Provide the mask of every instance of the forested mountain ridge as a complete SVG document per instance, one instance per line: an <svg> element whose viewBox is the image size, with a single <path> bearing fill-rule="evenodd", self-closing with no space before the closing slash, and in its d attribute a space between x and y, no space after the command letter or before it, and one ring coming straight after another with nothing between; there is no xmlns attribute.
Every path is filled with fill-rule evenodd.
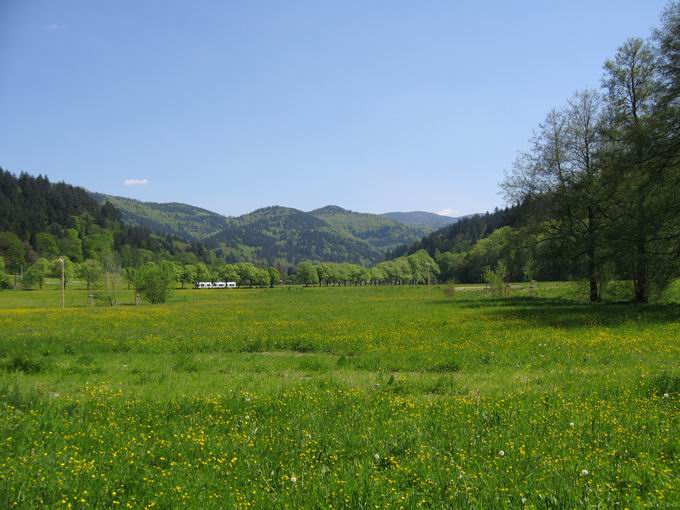
<svg viewBox="0 0 680 510"><path fill-rule="evenodd" d="M424 211L412 211L408 212L390 212L381 214L381 216L385 217L404 224L419 227L424 227L430 230L438 229L457 221L463 217L450 217Z"/></svg>
<svg viewBox="0 0 680 510"><path fill-rule="evenodd" d="M220 232L206 239L206 243L217 251L218 256L224 257L228 261L236 261L245 259L266 261L271 264L294 264L302 260L316 260L320 261L368 263L380 260L383 256L382 252L365 241L357 238L346 232L311 214L291 208L274 206L260 209L248 214L228 220L228 226Z"/></svg>
<svg viewBox="0 0 680 510"><path fill-rule="evenodd" d="M415 242L433 229L429 227L408 225L378 214L362 213L347 210L337 206L328 206L307 212L295 209L277 206L268 207L237 217L228 217L197 207L180 203L155 203L97 193L91 195L101 204L108 201L121 211L121 218L127 223L146 227L157 233L174 235L189 241L205 241L211 246L219 250L217 254L231 261L276 261L283 264L302 259L368 263L381 260L386 252L406 243Z"/></svg>
<svg viewBox="0 0 680 510"><path fill-rule="evenodd" d="M120 213L109 201L101 205L84 189L61 182L53 183L46 177L40 175L36 177L25 173L16 175L0 168L0 257L6 270L15 273L41 260L50 261L62 256L70 265L102 258L107 255L116 253L122 264L138 264L163 257L193 261L206 260L207 252L201 245L187 243L173 236L153 234L148 228L124 224L120 218Z"/></svg>
<svg viewBox="0 0 680 510"><path fill-rule="evenodd" d="M97 193L91 193L100 205L108 201L120 210L122 219L127 223L146 227L157 233L170 234L189 240L196 241L211 236L227 226L227 218L222 215L205 209L190 205L176 202L168 203L145 202L129 198Z"/></svg>
<svg viewBox="0 0 680 510"><path fill-rule="evenodd" d="M483 214L470 215L459 219L454 223L429 233L416 242L397 247L388 254L388 258L395 258L400 256L409 255L423 249L433 256L438 252L462 252L468 249L480 240L490 235L496 230L503 227L519 227L522 221L521 207L510 207Z"/></svg>
<svg viewBox="0 0 680 510"><path fill-rule="evenodd" d="M325 221L331 225L346 232L380 250L389 250L402 244L415 241L432 230L428 227L407 225L403 222L399 222L382 215L355 212L331 205L311 211L310 214Z"/></svg>

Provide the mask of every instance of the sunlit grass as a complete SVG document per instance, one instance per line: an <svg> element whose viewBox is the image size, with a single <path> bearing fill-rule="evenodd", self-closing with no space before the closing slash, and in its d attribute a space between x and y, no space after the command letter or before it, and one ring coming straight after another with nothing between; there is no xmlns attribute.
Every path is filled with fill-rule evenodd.
<svg viewBox="0 0 680 510"><path fill-rule="evenodd" d="M574 290L561 284L542 287L538 299L519 288L510 300L487 299L479 289L460 290L450 299L439 289L413 288L292 288L227 291L177 291L168 304L135 306L133 291L121 293L119 308L87 308L87 293L74 287L67 290L67 309L61 311L58 290L0 293L0 499L1 507L71 507L338 508L469 508L676 507L680 504L678 420L679 416L680 312L677 306L585 305L573 300Z"/></svg>

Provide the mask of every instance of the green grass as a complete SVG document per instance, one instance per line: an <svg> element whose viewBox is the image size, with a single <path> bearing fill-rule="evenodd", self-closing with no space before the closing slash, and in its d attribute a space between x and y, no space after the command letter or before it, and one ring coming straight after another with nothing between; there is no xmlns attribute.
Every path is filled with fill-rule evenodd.
<svg viewBox="0 0 680 510"><path fill-rule="evenodd" d="M680 417L680 308L676 305L637 306L618 304L587 305L574 300L570 285L542 285L540 298L528 297L523 289L507 300L486 299L479 290L459 288L451 300L435 287L429 299L427 288L290 288L225 291L177 291L167 305L135 307L133 292L120 293L123 306L86 308L86 293L75 286L67 291L67 309L62 311L57 290L0 292L0 507L147 508L199 507L204 508L678 508L680 504L678 421Z"/></svg>

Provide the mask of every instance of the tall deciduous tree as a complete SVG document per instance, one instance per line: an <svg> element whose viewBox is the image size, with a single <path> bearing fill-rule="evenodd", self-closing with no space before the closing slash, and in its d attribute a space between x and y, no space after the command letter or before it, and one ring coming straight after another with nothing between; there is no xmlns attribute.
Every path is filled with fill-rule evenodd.
<svg viewBox="0 0 680 510"><path fill-rule="evenodd" d="M664 226L667 222L670 204L666 176L663 169L658 163L656 151L657 118L654 114L660 89L657 77L657 62L651 45L638 38L631 38L619 47L614 58L606 61L603 85L607 92L608 124L608 153L606 169L606 181L613 199L611 242L620 256L621 263L629 269L634 283L634 298L637 303L647 303L650 297L650 283L652 274L659 275L663 264L660 254L663 249Z"/></svg>
<svg viewBox="0 0 680 510"><path fill-rule="evenodd" d="M601 168L599 160L603 145L601 132L602 114L600 98L596 91L586 90L576 93L564 108L550 111L532 139L531 149L518 158L511 173L502 184L507 197L516 202L528 202L535 205L534 218L546 234L541 240L562 243L572 258L585 261L585 275L588 279L590 300L596 302L599 298L600 267L603 256L604 236L602 219L607 212L608 201L602 189Z"/></svg>

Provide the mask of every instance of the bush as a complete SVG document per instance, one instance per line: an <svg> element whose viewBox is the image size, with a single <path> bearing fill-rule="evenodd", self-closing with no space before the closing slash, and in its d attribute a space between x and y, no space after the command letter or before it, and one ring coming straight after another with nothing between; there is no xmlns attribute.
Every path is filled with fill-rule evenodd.
<svg viewBox="0 0 680 510"><path fill-rule="evenodd" d="M21 372L31 374L40 373L44 367L42 361L36 360L24 355L16 355L10 360L6 366L7 371L12 372Z"/></svg>
<svg viewBox="0 0 680 510"><path fill-rule="evenodd" d="M649 393L659 396L670 395L675 395L680 393L680 374L673 374L664 372L651 378L649 385Z"/></svg>
<svg viewBox="0 0 680 510"><path fill-rule="evenodd" d="M146 301L153 304L164 303L172 292L175 280L175 272L174 265L170 262L162 262L158 263L149 262L140 268L135 281L135 286L137 290Z"/></svg>
<svg viewBox="0 0 680 510"><path fill-rule="evenodd" d="M495 297L507 297L509 294L509 286L506 282L508 277L508 272L507 265L501 260L494 269L489 266L485 266L483 269L482 276L483 280L487 283L490 294Z"/></svg>

